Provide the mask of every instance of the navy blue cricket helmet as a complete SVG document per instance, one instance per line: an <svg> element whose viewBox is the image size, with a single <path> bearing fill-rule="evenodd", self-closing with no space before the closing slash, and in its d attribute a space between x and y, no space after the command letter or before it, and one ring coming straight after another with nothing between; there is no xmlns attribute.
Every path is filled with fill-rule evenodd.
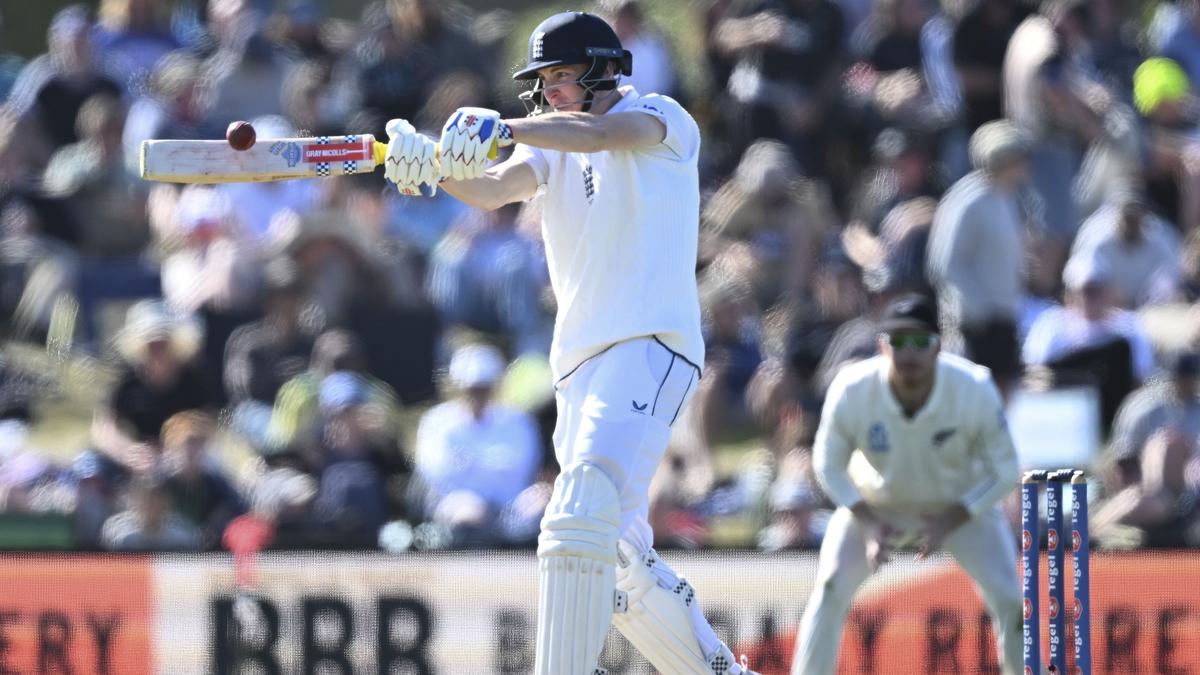
<svg viewBox="0 0 1200 675"><path fill-rule="evenodd" d="M563 12L549 17L536 27L529 39L527 65L512 76L516 80L534 80L532 89L521 94L521 101L534 105L531 112L535 114L545 105L540 78L537 71L552 66L581 64L589 67L577 81L585 89L584 111L590 110L595 91L611 90L616 88L619 76L632 74L632 54L624 48L612 27L600 17L584 12ZM608 63L615 63L614 77L605 77Z"/></svg>

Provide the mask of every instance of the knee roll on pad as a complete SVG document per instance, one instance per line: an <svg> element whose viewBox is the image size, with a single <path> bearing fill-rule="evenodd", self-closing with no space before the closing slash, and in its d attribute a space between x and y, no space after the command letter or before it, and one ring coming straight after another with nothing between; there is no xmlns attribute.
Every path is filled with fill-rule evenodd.
<svg viewBox="0 0 1200 675"><path fill-rule="evenodd" d="M598 671L597 662L612 618L616 563L620 523L620 498L616 485L595 465L581 463L565 467L556 481L553 495L543 520L538 550L540 579L539 606L535 671L536 675L592 675Z"/></svg>
<svg viewBox="0 0 1200 675"><path fill-rule="evenodd" d="M590 463L577 463L564 468L557 479L551 499L541 524L542 533L539 537L538 556L542 558L557 556L578 556L615 564L621 516L620 496L616 486L601 469Z"/></svg>

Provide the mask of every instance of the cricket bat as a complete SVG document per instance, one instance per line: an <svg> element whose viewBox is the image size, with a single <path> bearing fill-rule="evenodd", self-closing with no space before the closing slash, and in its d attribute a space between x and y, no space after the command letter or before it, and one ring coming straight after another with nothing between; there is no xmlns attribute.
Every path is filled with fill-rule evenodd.
<svg viewBox="0 0 1200 675"><path fill-rule="evenodd" d="M234 150L226 140L148 140L141 143L140 174L144 180L175 183L202 184L264 182L370 173L386 160L387 144L376 140L372 134L341 135L260 140L247 150ZM489 159L496 159L497 148L494 144L488 154Z"/></svg>
<svg viewBox="0 0 1200 675"><path fill-rule="evenodd" d="M242 151L234 150L226 140L146 140L141 145L140 172L143 179L162 182L203 184L249 182L262 182L368 173L384 162L387 146L370 134L343 135L259 140L253 147Z"/></svg>

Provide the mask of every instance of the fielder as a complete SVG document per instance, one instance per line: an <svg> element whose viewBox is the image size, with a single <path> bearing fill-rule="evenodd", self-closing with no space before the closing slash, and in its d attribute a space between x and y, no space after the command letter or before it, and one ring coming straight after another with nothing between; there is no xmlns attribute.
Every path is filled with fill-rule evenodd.
<svg viewBox="0 0 1200 675"><path fill-rule="evenodd" d="M920 559L944 547L976 582L992 615L1005 675L1018 675L1022 668L1022 594L1016 566L1017 553L1013 534L997 503L1017 485L1019 469L1016 455L1005 421L1002 401L988 370L959 357L940 353L937 312L932 302L921 296L903 296L886 309L879 343L881 355L842 369L829 389L814 447L814 467L822 486L838 507L829 524L820 552L817 579L801 622L792 667L792 675L834 675L843 626L855 592L895 546L917 545Z"/></svg>
<svg viewBox="0 0 1200 675"><path fill-rule="evenodd" d="M539 675L591 675L605 672L596 664L611 622L664 675L748 674L704 619L691 587L656 556L648 520L648 485L668 444L672 424L694 392L704 355L695 272L699 205L698 171L699 129L689 114L671 98L619 86L619 76L631 74L632 58L609 25L589 13L569 12L554 15L537 26L529 41L527 66L513 77L533 84L520 98L533 108L528 118L504 120L493 110L464 107L449 117L437 146L402 120L390 121L386 175L403 194L417 194L424 185L438 185L465 203L487 210L543 193L543 236L558 309L551 353L559 415L553 441L561 471L542 523L539 547L540 590L535 673ZM511 158L489 169L487 157L510 142L517 144Z"/></svg>

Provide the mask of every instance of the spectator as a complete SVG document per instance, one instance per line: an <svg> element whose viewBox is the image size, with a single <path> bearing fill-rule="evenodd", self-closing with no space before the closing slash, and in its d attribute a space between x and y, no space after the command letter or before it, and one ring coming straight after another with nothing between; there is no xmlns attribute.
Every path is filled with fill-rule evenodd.
<svg viewBox="0 0 1200 675"><path fill-rule="evenodd" d="M1145 461L1145 450L1155 436L1167 430L1185 438L1200 439L1200 399L1197 395L1197 379L1200 375L1200 357L1190 352L1181 352L1174 355L1169 364L1168 376L1150 381L1126 398L1118 413L1109 450L1114 471L1110 486L1113 492L1131 487L1143 481L1142 466Z"/></svg>
<svg viewBox="0 0 1200 675"><path fill-rule="evenodd" d="M62 203L46 198L30 155L35 149L29 139L28 122L20 120L10 107L0 106L0 334L38 339L47 336L55 303L72 290L75 259L68 244L75 236Z"/></svg>
<svg viewBox="0 0 1200 675"><path fill-rule="evenodd" d="M1032 15L1020 24L1010 40L1004 67L1004 97L1007 117L1031 140L1029 155L1032 181L1043 201L1045 225L1058 241L1070 242L1079 224L1079 215L1072 188L1085 147L1093 141L1104 137L1104 116L1114 99L1108 89L1099 82L1091 59L1093 46L1088 31L1090 4L1081 0L1057 0L1043 4L1042 13Z"/></svg>
<svg viewBox="0 0 1200 675"><path fill-rule="evenodd" d="M928 276L937 290L945 338L950 347L958 338L971 360L989 367L1003 393L1020 373L1016 320L1022 286L1022 221L1016 198L1016 189L1026 181L1028 173L1028 141L1012 122L1001 120L982 125L971 138L970 153L976 170L961 179L942 197L931 227L927 260Z"/></svg>
<svg viewBox="0 0 1200 675"><path fill-rule="evenodd" d="M289 0L280 16L279 39L289 58L294 61L315 61L329 64L335 57L335 47L330 44L329 23L323 14L322 4L316 0Z"/></svg>
<svg viewBox="0 0 1200 675"><path fill-rule="evenodd" d="M868 270L863 272L863 286L866 291L866 302L860 314L848 319L837 327L819 361L814 372L814 389L818 400L823 400L825 393L839 370L849 364L878 354L878 337L881 331L880 321L884 310L892 300L906 292L914 292L914 286L905 282L904 278L887 270Z"/></svg>
<svg viewBox="0 0 1200 675"><path fill-rule="evenodd" d="M74 506L73 491L65 473L29 444L28 420L0 409L0 513L70 514Z"/></svg>
<svg viewBox="0 0 1200 675"><path fill-rule="evenodd" d="M758 140L745 150L733 175L717 191L702 211L702 255L730 258L748 255L751 262L746 269L753 288L753 300L767 308L782 299L798 299L805 296L816 268L819 243L832 222L819 186L802 178L799 167L786 146L774 140ZM713 270L721 269L715 261Z"/></svg>
<svg viewBox="0 0 1200 675"><path fill-rule="evenodd" d="M306 130L306 134L319 135L340 135L346 133L346 124L351 112L347 105L343 81L335 79L336 71L326 62L313 59L300 62L290 68L282 85L283 108L286 118L298 128ZM280 138L297 135L293 132L285 136L262 136ZM262 134L258 122L253 125Z"/></svg>
<svg viewBox="0 0 1200 675"><path fill-rule="evenodd" d="M318 490L313 505L315 515L328 532L332 543L358 548L375 546L379 529L387 521L388 507L383 473L371 457L382 454L371 446L373 441L363 407L369 402L368 384L355 373L338 371L322 379L319 390L319 405L323 421L323 453Z"/></svg>
<svg viewBox="0 0 1200 675"><path fill-rule="evenodd" d="M24 60L15 53L0 51L0 104L4 103L8 98L24 64ZM0 12L0 32L3 32L4 20L3 14Z"/></svg>
<svg viewBox="0 0 1200 675"><path fill-rule="evenodd" d="M308 370L284 383L276 396L268 432L269 445L263 450L268 453L287 449L311 456L319 445L322 432L319 414L319 395L321 382L334 372L343 371L358 374L365 384L370 411L370 432L374 437L375 445L393 448L397 445L397 422L399 407L395 393L388 385L368 374L361 345L356 335L347 331L335 329L324 332L315 340Z"/></svg>
<svg viewBox="0 0 1200 675"><path fill-rule="evenodd" d="M82 4L74 4L59 10L51 21L47 36L49 47L48 52L30 62L21 73L13 88L12 103L19 113L27 115L37 123L52 150L77 141L76 122L82 104L94 95L101 94L119 98L123 93L119 84L99 70L93 58L92 27L88 10Z"/></svg>
<svg viewBox="0 0 1200 675"><path fill-rule="evenodd" d="M250 36L262 33L265 27L267 5L260 0L210 0L205 3L206 11L202 26L194 27L189 37L189 49L204 56L212 56L214 52L227 51L237 51Z"/></svg>
<svg viewBox="0 0 1200 675"><path fill-rule="evenodd" d="M1200 149L1200 138L1192 111L1195 99L1191 91L1191 82L1178 63L1166 58L1153 58L1145 61L1135 72L1133 83L1134 102L1145 123L1145 164L1147 192L1159 212L1173 216L1183 232L1192 232L1200 222L1200 190L1196 187L1200 178L1200 169L1192 159Z"/></svg>
<svg viewBox="0 0 1200 675"><path fill-rule="evenodd" d="M205 114L204 95L200 61L190 54L182 51L175 51L164 56L156 62L145 87L131 103L122 136L127 169L131 174L138 170L142 141L155 139L196 139L202 136L201 122Z"/></svg>
<svg viewBox="0 0 1200 675"><path fill-rule="evenodd" d="M974 5L959 22L953 37L954 63L963 89L967 129L972 132L984 123L1003 117L1002 100L1002 76L1005 54L1010 40L1017 27L1033 11L1023 0L982 0Z"/></svg>
<svg viewBox="0 0 1200 675"><path fill-rule="evenodd" d="M1154 370L1154 354L1149 340L1136 315L1118 307L1112 273L1103 261L1095 258L1079 257L1071 260L1062 274L1067 297L1063 306L1044 311L1033 323L1023 348L1023 360L1028 365L1048 365L1062 360L1070 354L1118 340L1127 341L1130 352L1132 373L1138 382L1147 378Z"/></svg>
<svg viewBox="0 0 1200 675"><path fill-rule="evenodd" d="M730 280L720 280L715 275L706 277L701 287L701 300L705 346L705 376L698 385L695 399L690 406L697 419L693 422L699 425L704 452L708 453L727 431L746 429L750 421L749 410L745 398L748 385L762 361L759 318L761 313L751 299L747 287Z"/></svg>
<svg viewBox="0 0 1200 675"><path fill-rule="evenodd" d="M927 0L890 0L876 3L873 18L861 29L865 61L879 77L875 94L878 110L888 121L920 129L926 133L937 133L948 129L957 122L961 114L962 98L957 77L953 70L951 59L952 24L940 13L938 3Z"/></svg>
<svg viewBox="0 0 1200 675"><path fill-rule="evenodd" d="M1112 271L1117 304L1128 309L1136 309L1142 305L1166 302L1174 297L1179 286L1181 249L1177 230L1150 211L1144 199L1137 193L1127 192L1113 197L1111 203L1101 208L1083 223L1072 246L1072 257L1085 256L1097 258L1105 268Z"/></svg>
<svg viewBox="0 0 1200 675"><path fill-rule="evenodd" d="M105 521L100 538L105 549L112 551L140 552L151 551L195 551L201 548L201 532L172 508L169 486L164 480L146 475L135 480L131 487L129 497L130 507Z"/></svg>
<svg viewBox="0 0 1200 675"><path fill-rule="evenodd" d="M879 234L884 218L900 204L919 197L937 198L945 190L935 166L930 139L918 133L898 128L887 128L877 136L873 149L875 165L864 172L866 178L858 191L859 195L853 199L855 223L866 227L870 234Z"/></svg>
<svg viewBox="0 0 1200 675"><path fill-rule="evenodd" d="M376 287L382 277L376 255L380 247L373 236L348 218L340 204L331 204L303 214L288 211L277 218L271 228L267 249L274 255L286 254L296 261L300 269L300 276L306 281L313 309L322 325L346 325L350 320L355 301L361 294L373 294L378 298L382 289Z"/></svg>
<svg viewBox="0 0 1200 675"><path fill-rule="evenodd" d="M103 71L114 79L122 83L125 91L135 94L145 93L147 80L151 72L162 57L181 46L171 33L169 22L169 5L156 0L102 0L99 10L99 19L95 35L96 48Z"/></svg>
<svg viewBox="0 0 1200 675"><path fill-rule="evenodd" d="M786 349L786 356L790 369L799 379L803 395L823 399L825 384L821 379L823 372L822 365L840 327L861 314L868 302L863 282L863 272L848 256L837 242L826 246L816 271L811 300L798 308L796 314L790 318Z"/></svg>
<svg viewBox="0 0 1200 675"><path fill-rule="evenodd" d="M459 395L432 408L422 417L417 434L416 473L424 490L422 510L428 519L451 530L452 540L458 543L503 544L515 532L526 532L540 517L538 509L522 508L523 516L511 520L518 498L533 485L541 460L541 446L533 419L522 411L497 403L493 399L495 388L504 373L505 361L497 349L482 345L468 345L455 351L449 366L449 383Z"/></svg>
<svg viewBox="0 0 1200 675"><path fill-rule="evenodd" d="M116 513L119 490L125 483L126 474L120 466L100 453L87 450L76 457L70 469L70 477L74 482L75 491L73 528L75 546L80 549L91 551L102 549L102 531L108 519Z"/></svg>
<svg viewBox="0 0 1200 675"><path fill-rule="evenodd" d="M320 199L318 182L313 180L279 181L232 183L219 186L218 191L229 207L229 216L236 225L240 240L258 249L267 246L273 233L272 225L279 229L279 219L289 217L307 217L318 209ZM277 114L252 119L251 123L260 139L295 137L299 135L294 125L287 119Z"/></svg>
<svg viewBox="0 0 1200 675"><path fill-rule="evenodd" d="M229 521L245 510L241 497L218 465L211 453L211 446L215 439L216 429L215 420L208 413L193 410L176 413L164 424L161 437L167 485L175 511L199 530L199 547L210 551L219 547L221 535Z"/></svg>
<svg viewBox="0 0 1200 675"><path fill-rule="evenodd" d="M433 0L386 0L386 18L365 18L370 35L356 52L361 107L377 112L381 118L396 117L415 119L417 111L431 96L433 90L447 73L468 69L486 78L486 62L480 58L480 50L474 39L453 22L449 13L442 4ZM487 101L476 101L477 106Z"/></svg>
<svg viewBox="0 0 1200 675"><path fill-rule="evenodd" d="M278 115L283 112L282 97L285 71L281 56L262 33L251 32L226 43L204 63L204 73L211 87L210 128L219 129L225 120L248 120L265 115Z"/></svg>
<svg viewBox="0 0 1200 675"><path fill-rule="evenodd" d="M125 111L120 101L114 96L100 95L88 99L79 110L77 125L79 141L62 147L52 157L43 178L45 190L55 198L68 200L72 218L78 229L76 237L77 250L85 256L110 259L136 257L150 240L146 213L147 186L145 182L126 172L121 137L125 122ZM84 283L101 282L89 276Z"/></svg>
<svg viewBox="0 0 1200 675"><path fill-rule="evenodd" d="M1183 302L1195 302L1200 301L1200 229L1190 231L1185 240L1184 240L1180 263L1181 281L1181 291L1179 300Z"/></svg>
<svg viewBox="0 0 1200 675"><path fill-rule="evenodd" d="M98 337L96 318L103 301L159 295L159 272L140 256L150 240L147 213L147 184L125 170L121 139L125 116L123 106L115 97L102 95L88 99L80 109L78 124L80 141L60 148L51 159L42 180L47 196L61 201L74 229L74 252L80 254L74 273L74 289L79 302L83 341L90 347Z"/></svg>
<svg viewBox="0 0 1200 675"><path fill-rule="evenodd" d="M267 434L272 408L279 391L287 381L307 370L314 340L310 328L302 320L303 287L295 263L288 258L272 259L265 268L265 315L263 319L241 326L234 331L227 343L224 368L224 382L228 398L233 405L232 426L258 449L268 444Z"/></svg>
<svg viewBox="0 0 1200 675"><path fill-rule="evenodd" d="M188 313L210 310L214 312L230 312L248 308L257 297L260 269L234 219L231 202L218 191L209 186L195 185L183 189L174 205L169 232L160 233L163 246L168 252L162 263L162 283L164 297L173 308Z"/></svg>
<svg viewBox="0 0 1200 675"><path fill-rule="evenodd" d="M1115 473L1113 478L1115 494L1093 514L1094 528L1100 540L1122 538L1120 528L1133 528L1138 543L1154 546L1194 546L1199 543L1197 497L1200 493L1200 462L1197 458L1197 439L1200 432L1200 408L1196 396L1196 379L1200 372L1200 362L1194 354L1184 353L1176 356L1171 365L1170 379L1148 385L1131 395L1119 413L1112 451Z"/></svg>
<svg viewBox="0 0 1200 675"><path fill-rule="evenodd" d="M1117 99L1126 105L1130 100L1129 83L1136 68L1142 59L1139 50L1140 35L1135 38L1136 32L1141 30L1142 16L1136 8L1119 0L1093 0L1090 4L1090 12L1087 28L1093 51L1092 57L1100 82Z"/></svg>
<svg viewBox="0 0 1200 675"><path fill-rule="evenodd" d="M173 231L164 238L168 253L161 264L163 293L168 303L176 310L195 314L204 326L205 342L199 358L211 389L223 404L222 372L227 341L236 327L260 316L256 303L260 295L262 267L257 252L243 230L234 219L231 201L210 186L195 185L184 188L172 213Z"/></svg>
<svg viewBox="0 0 1200 675"><path fill-rule="evenodd" d="M823 537L823 524L818 514L823 502L822 493L812 468L811 447L795 449L785 455L779 477L770 490L770 523L757 534L758 548L770 552L794 549L816 548Z"/></svg>
<svg viewBox="0 0 1200 675"><path fill-rule="evenodd" d="M824 130L834 103L844 46L843 16L837 5L827 0L760 0L739 4L713 28L711 37L717 53L734 62L727 83L727 121L737 149L747 147L754 139L765 137L781 140L793 151L804 175L823 175Z"/></svg>
<svg viewBox="0 0 1200 675"><path fill-rule="evenodd" d="M448 324L463 326L504 338L519 355L530 352L545 354L549 352L550 322L541 302L541 296L548 283L544 260L536 246L516 229L519 204L512 204L472 219L465 219L444 237L433 252L427 284L429 297Z"/></svg>
<svg viewBox="0 0 1200 675"><path fill-rule="evenodd" d="M1161 50L1161 56L1173 60L1181 66L1191 81L1200 81L1200 3L1195 0L1181 0L1175 3L1180 13L1172 31L1167 35Z"/></svg>
<svg viewBox="0 0 1200 675"><path fill-rule="evenodd" d="M679 93L678 78L669 47L664 38L650 26L644 11L642 0L615 0L602 4L623 48L637 55L638 66L634 73L622 79L623 83L630 84L640 93L656 93L669 96L678 97Z"/></svg>
<svg viewBox="0 0 1200 675"><path fill-rule="evenodd" d="M116 384L108 398L95 412L92 428L92 441L99 450L123 466L136 472L147 471L158 465L161 458L160 433L164 424L172 415L186 410L211 408L215 399L208 389L206 379L193 360L202 345L202 334L194 319L174 313L160 301L144 300L133 305L127 313L126 322L117 337L116 346L123 360Z"/></svg>

